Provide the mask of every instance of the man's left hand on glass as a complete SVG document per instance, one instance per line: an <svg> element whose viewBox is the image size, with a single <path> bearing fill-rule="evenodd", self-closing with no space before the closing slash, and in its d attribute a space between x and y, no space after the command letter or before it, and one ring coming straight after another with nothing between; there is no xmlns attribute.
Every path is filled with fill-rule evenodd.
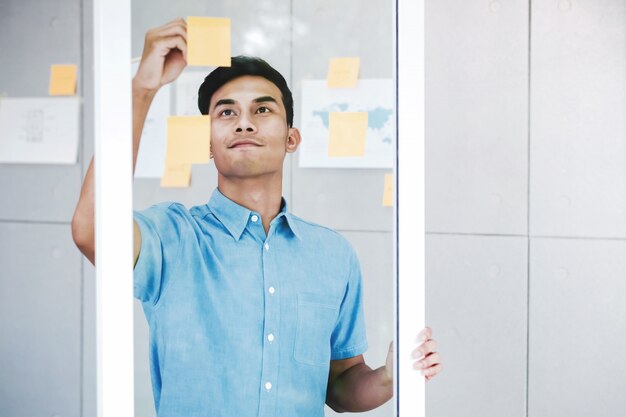
<svg viewBox="0 0 626 417"><path fill-rule="evenodd" d="M442 371L442 366L440 360L440 355L436 351L437 347L437 343L432 337L432 329L426 326L418 335L416 340L422 343L414 349L412 353L412 358L414 359L413 368L424 376L426 381L430 380ZM388 377L392 380L393 370L393 364L394 350L392 341L390 345L386 361L385 367Z"/></svg>

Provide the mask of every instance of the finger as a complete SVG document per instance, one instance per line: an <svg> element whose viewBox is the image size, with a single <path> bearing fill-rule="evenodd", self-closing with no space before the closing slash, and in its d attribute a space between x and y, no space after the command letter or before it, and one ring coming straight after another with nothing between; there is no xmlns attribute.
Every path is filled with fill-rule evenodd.
<svg viewBox="0 0 626 417"><path fill-rule="evenodd" d="M429 326L426 327L420 331L417 337L417 343L422 342L432 338L432 330Z"/></svg>
<svg viewBox="0 0 626 417"><path fill-rule="evenodd" d="M429 379L430 379L438 374L443 369L441 364L439 364L434 366L424 369L421 370L421 374Z"/></svg>
<svg viewBox="0 0 626 417"><path fill-rule="evenodd" d="M440 358L439 353L433 353L418 361L414 362L413 367L416 369L422 369L437 365L440 363Z"/></svg>
<svg viewBox="0 0 626 417"><path fill-rule="evenodd" d="M157 29L162 29L174 26L181 26L186 28L187 23L186 22L183 18L178 18L168 22Z"/></svg>
<svg viewBox="0 0 626 417"><path fill-rule="evenodd" d="M425 342L415 349L412 353L413 357L417 359L423 356L427 355L432 352L435 352L437 347L437 342L433 339L432 339Z"/></svg>
<svg viewBox="0 0 626 417"><path fill-rule="evenodd" d="M164 38L177 35L182 37L186 42L187 38L187 33L186 26L176 25L172 25L174 26L169 26L164 28L155 35L160 38Z"/></svg>
<svg viewBox="0 0 626 417"><path fill-rule="evenodd" d="M186 42L182 37L178 36L172 36L160 40L159 43L167 49L164 55L166 55L173 49L179 49L182 53L186 61L187 46Z"/></svg>

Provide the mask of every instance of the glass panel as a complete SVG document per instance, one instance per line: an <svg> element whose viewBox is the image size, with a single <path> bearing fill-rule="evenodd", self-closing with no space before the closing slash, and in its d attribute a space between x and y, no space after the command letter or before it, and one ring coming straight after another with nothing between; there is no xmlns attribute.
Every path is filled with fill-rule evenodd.
<svg viewBox="0 0 626 417"><path fill-rule="evenodd" d="M227 82L207 81L206 86L216 85L207 104L211 121L212 159L202 144L189 171L174 168L183 187L162 187L160 178L174 151L175 141L167 136L169 116L199 116L198 88L215 67L190 65L177 69L173 54L171 79L154 98L143 131L134 182L135 217L142 235L142 247L135 271L136 295L135 327L136 415L155 415L155 403L165 415L172 409L243 415L322 415L329 364L364 354L365 363L374 368L384 367L394 333L394 208L383 204L386 174L391 181L395 159L394 6L393 2L261 1L170 2L156 5L142 0L133 3L132 52L139 70L135 88L154 66L148 58L161 59L143 47L153 36L169 38L173 44L150 43L165 51L184 42L171 36L184 28L183 23L171 23L177 16L186 19L187 47L194 48L196 33L204 35L209 49L218 37L225 21L196 21L189 16L229 18L231 54L261 57L283 76L293 96L293 130L287 130L286 93L269 74L229 78ZM327 80L333 58L359 58L353 87L329 87ZM393 400L364 414L368 416L393 416ZM288 216L279 216L281 194L286 201ZM346 144L348 134L360 131L363 135ZM253 99L266 96L277 99L257 103ZM187 50L188 61L195 59L196 51ZM363 344L362 331L367 335L368 349ZM326 405L326 416L337 414ZM197 33L195 23L205 24ZM243 65L236 59L232 69Z"/></svg>

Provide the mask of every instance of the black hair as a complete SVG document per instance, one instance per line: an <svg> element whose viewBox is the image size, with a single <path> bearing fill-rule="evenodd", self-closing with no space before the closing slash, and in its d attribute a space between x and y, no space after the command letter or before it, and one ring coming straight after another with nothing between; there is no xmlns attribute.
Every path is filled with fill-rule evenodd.
<svg viewBox="0 0 626 417"><path fill-rule="evenodd" d="M242 56L231 57L231 67L218 67L209 74L201 85L198 91L198 107L201 113L205 115L208 114L211 97L221 86L234 79L245 75L260 76L271 82L281 91L282 99L286 112L286 118L288 126L292 128L293 122L293 99L292 94L283 76L265 61L258 57Z"/></svg>

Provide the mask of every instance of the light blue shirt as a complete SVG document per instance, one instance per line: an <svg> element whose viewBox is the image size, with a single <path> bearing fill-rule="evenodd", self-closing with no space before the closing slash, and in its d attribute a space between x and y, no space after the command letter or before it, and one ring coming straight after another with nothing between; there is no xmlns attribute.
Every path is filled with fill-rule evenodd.
<svg viewBox="0 0 626 417"><path fill-rule="evenodd" d="M367 347L362 305L361 276L358 259L351 245L337 232L303 220L288 212L283 198L280 213L273 219L267 236L259 214L233 202L216 189L208 204L187 209L179 203L161 203L133 214L142 234L141 251L134 271L134 296L141 301L150 329L150 364L155 407L159 417L323 417L330 360L350 358L363 353Z"/></svg>

